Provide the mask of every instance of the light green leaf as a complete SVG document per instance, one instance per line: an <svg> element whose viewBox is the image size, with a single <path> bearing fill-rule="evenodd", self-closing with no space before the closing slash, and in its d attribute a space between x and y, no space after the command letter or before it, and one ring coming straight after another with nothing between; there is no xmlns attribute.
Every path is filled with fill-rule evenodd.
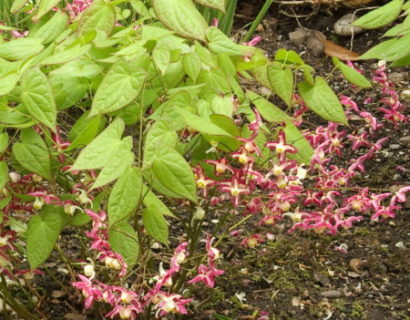
<svg viewBox="0 0 410 320"><path fill-rule="evenodd" d="M267 75L271 86L274 92L289 106L291 106L293 93L294 89L294 79L292 71L288 68L283 68L279 66L275 65L269 65L267 71Z"/></svg>
<svg viewBox="0 0 410 320"><path fill-rule="evenodd" d="M314 151L311 145L307 139L303 135L297 127L291 122L287 122L284 128L283 128L285 133L287 142L297 148L298 152L296 154L292 154L288 153L287 156L288 158L293 159L299 162L304 164L309 165L312 157L314 153Z"/></svg>
<svg viewBox="0 0 410 320"><path fill-rule="evenodd" d="M403 4L403 0L392 0L385 5L375 10L373 10L353 22L353 25L368 29L373 29L381 27L388 24L396 19L400 12L402 4Z"/></svg>
<svg viewBox="0 0 410 320"><path fill-rule="evenodd" d="M64 48L50 56L41 61L41 65L48 65L61 64L69 62L73 60L77 59L83 55L88 52L91 47L91 45L76 45L76 46L69 48Z"/></svg>
<svg viewBox="0 0 410 320"><path fill-rule="evenodd" d="M37 21L48 12L53 8L57 6L57 4L62 0L40 0L39 2L37 11L33 18L34 21Z"/></svg>
<svg viewBox="0 0 410 320"><path fill-rule="evenodd" d="M25 6L25 4L30 0L14 0L10 11L14 14L16 13Z"/></svg>
<svg viewBox="0 0 410 320"><path fill-rule="evenodd" d="M131 151L132 147L132 137L128 136L121 141L115 153L111 155L110 159L105 163L103 168L98 176L91 189L95 189L110 183L122 175L132 164L134 160L134 155Z"/></svg>
<svg viewBox="0 0 410 320"><path fill-rule="evenodd" d="M266 121L276 123L292 121L291 117L278 107L272 103L265 99L259 95L251 91L247 91L247 95L250 100L256 107L256 108L260 114Z"/></svg>
<svg viewBox="0 0 410 320"><path fill-rule="evenodd" d="M216 27L210 27L207 31L206 36L209 42L208 44L209 48L213 53L218 54L226 53L232 55L242 55L243 53L240 46L234 42L226 35L222 31Z"/></svg>
<svg viewBox="0 0 410 320"><path fill-rule="evenodd" d="M87 79L70 75L54 74L49 79L53 92L58 110L63 110L68 108L72 106L82 99L86 95L90 88L90 81Z"/></svg>
<svg viewBox="0 0 410 320"><path fill-rule="evenodd" d="M110 4L103 1L94 1L92 5L87 9L83 13L79 22L78 29L79 36L85 35L88 32L93 31L104 34L109 37L114 28L116 20L116 15L114 7Z"/></svg>
<svg viewBox="0 0 410 320"><path fill-rule="evenodd" d="M382 42L375 46L359 57L359 59L377 59L389 61L400 59L410 54L410 33L398 39L392 39Z"/></svg>
<svg viewBox="0 0 410 320"><path fill-rule="evenodd" d="M194 202L197 202L196 189L196 185L194 175L192 169L185 159L176 151L168 147L160 147L156 149L154 161L152 163L152 169L156 177L160 182L160 183L173 192Z"/></svg>
<svg viewBox="0 0 410 320"><path fill-rule="evenodd" d="M171 56L170 49L165 47L161 47L156 46L153 51L152 54L152 58L155 65L159 70L162 76L166 73L166 72L171 60Z"/></svg>
<svg viewBox="0 0 410 320"><path fill-rule="evenodd" d="M156 240L167 245L168 243L169 231L168 224L166 220L160 211L155 207L146 207L143 212L143 223L146 230L148 234Z"/></svg>
<svg viewBox="0 0 410 320"><path fill-rule="evenodd" d="M70 151L80 146L85 146L91 142L97 135L104 126L105 122L103 118L101 117L88 118L88 113L85 113L74 125L71 130L68 137L72 142L66 151Z"/></svg>
<svg viewBox="0 0 410 320"><path fill-rule="evenodd" d="M33 173L35 173L47 179L51 179L50 156L47 147L39 135L30 129L26 129L27 131L22 131L22 143L18 142L14 144L12 149L14 155L19 163L26 169ZM26 133L30 132L30 138L25 138Z"/></svg>
<svg viewBox="0 0 410 320"><path fill-rule="evenodd" d="M189 77L195 82L196 82L198 76L202 68L202 64L200 58L196 52L192 52L188 54L187 54L182 57L182 61L184 69L184 70Z"/></svg>
<svg viewBox="0 0 410 320"><path fill-rule="evenodd" d="M18 39L14 39L4 43L0 44L0 57L11 61L15 61L28 58L29 57L37 54L41 52L44 47L41 42L41 39L35 38L20 38Z"/></svg>
<svg viewBox="0 0 410 320"><path fill-rule="evenodd" d="M0 96L5 95L11 92L15 87L20 78L20 73L17 71L12 71L8 73L4 73L0 75Z"/></svg>
<svg viewBox="0 0 410 320"><path fill-rule="evenodd" d="M109 229L109 242L113 250L121 255L124 259L127 264L129 270L137 263L139 252L139 247L140 249L138 238L136 232L130 224L126 221L122 221Z"/></svg>
<svg viewBox="0 0 410 320"><path fill-rule="evenodd" d="M175 217L173 213L170 210L161 200L158 196L157 196L150 190L144 185L143 184L143 189L142 193L144 197L143 199L143 203L145 207L154 207L163 215L174 217Z"/></svg>
<svg viewBox="0 0 410 320"><path fill-rule="evenodd" d="M354 69L348 66L335 57L332 57L332 61L335 66L339 69L348 81L355 85L356 85L361 88L371 88L371 84L364 76Z"/></svg>
<svg viewBox="0 0 410 320"><path fill-rule="evenodd" d="M110 225L114 225L119 221L124 220L129 217L136 208L142 196L142 187L143 185L141 172L139 168L133 167L127 169L116 182L110 194L108 202L108 216Z"/></svg>
<svg viewBox="0 0 410 320"><path fill-rule="evenodd" d="M197 9L191 0L153 0L152 4L158 19L167 27L183 37L205 41L205 36L208 25L206 21Z"/></svg>
<svg viewBox="0 0 410 320"><path fill-rule="evenodd" d="M339 100L336 95L323 78L318 76L315 80L315 84L313 86L305 81L298 84L298 90L303 99L309 108L323 118L329 121L341 123L347 125L348 123L342 106Z"/></svg>
<svg viewBox="0 0 410 320"><path fill-rule="evenodd" d="M204 6L211 8L217 9L225 13L225 0L194 0Z"/></svg>
<svg viewBox="0 0 410 320"><path fill-rule="evenodd" d="M8 166L6 162L4 161L0 161L0 190L2 190L6 184L8 180Z"/></svg>
<svg viewBox="0 0 410 320"><path fill-rule="evenodd" d="M384 37L395 37L399 36L404 35L410 31L410 14L408 14L403 22L389 29L383 36Z"/></svg>
<svg viewBox="0 0 410 320"><path fill-rule="evenodd" d="M6 151L9 143L9 137L7 133L5 131L4 133L0 133L0 156Z"/></svg>
<svg viewBox="0 0 410 320"><path fill-rule="evenodd" d="M32 117L53 130L55 130L57 113L54 98L50 84L46 75L37 67L27 71L23 74L21 86L21 99L25 107Z"/></svg>
<svg viewBox="0 0 410 320"><path fill-rule="evenodd" d="M65 30L68 23L68 16L60 10L55 13L51 19L50 19L44 24L39 28L33 32L30 32L29 37L40 38L43 44L47 44L57 39L60 34Z"/></svg>
<svg viewBox="0 0 410 320"><path fill-rule="evenodd" d="M156 148L169 147L173 148L176 146L178 139L176 132L169 127L165 122L161 121L157 121L149 130L146 137L144 147L144 151L143 162L144 166L150 165L153 159L155 152Z"/></svg>
<svg viewBox="0 0 410 320"><path fill-rule="evenodd" d="M121 60L113 65L104 78L95 95L92 105L90 116L112 112L122 108L133 101L139 94L143 86L146 76L146 72L134 63Z"/></svg>
<svg viewBox="0 0 410 320"><path fill-rule="evenodd" d="M211 108L214 113L227 116L228 117L232 117L234 108L232 100L229 96L222 97L218 95L212 99ZM224 128L221 126L220 126L220 127Z"/></svg>
<svg viewBox="0 0 410 320"><path fill-rule="evenodd" d="M31 270L35 269L43 263L50 255L61 231L65 225L67 219L63 208L58 206L46 205L42 210L39 215L33 216L30 220L27 231L27 244L26 248L27 256Z"/></svg>
<svg viewBox="0 0 410 320"><path fill-rule="evenodd" d="M116 153L120 146L121 142L121 137L124 130L125 126L121 118L117 118L99 135L89 144L84 148L78 157L73 165L72 170L88 170L92 169L103 168L106 163L110 161L112 156Z"/></svg>

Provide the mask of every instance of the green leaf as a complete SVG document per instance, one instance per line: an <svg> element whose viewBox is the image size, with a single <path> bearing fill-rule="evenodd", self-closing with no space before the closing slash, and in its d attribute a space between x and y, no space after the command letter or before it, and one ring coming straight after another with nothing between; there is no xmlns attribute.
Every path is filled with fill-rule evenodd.
<svg viewBox="0 0 410 320"><path fill-rule="evenodd" d="M143 190L142 192L144 197L143 199L143 203L145 207L154 207L163 215L174 217L176 217L174 215L169 209L161 200L158 196L157 196L150 190L144 185L143 186Z"/></svg>
<svg viewBox="0 0 410 320"><path fill-rule="evenodd" d="M10 11L14 14L18 12L18 11L22 9L29 0L14 0Z"/></svg>
<svg viewBox="0 0 410 320"><path fill-rule="evenodd" d="M101 117L88 118L88 113L85 113L74 125L71 129L69 134L68 139L73 141L70 145L66 150L69 151L73 150L78 147L85 146L91 142L97 135L104 126L105 122L103 118Z"/></svg>
<svg viewBox="0 0 410 320"><path fill-rule="evenodd" d="M67 219L63 209L64 208L50 205L46 205L41 211L39 215L33 216L30 220L27 231L27 244L26 248L28 261L32 270L35 269L43 263L50 255L61 231L65 225Z"/></svg>
<svg viewBox="0 0 410 320"><path fill-rule="evenodd" d="M217 9L225 13L225 0L195 0L195 1L204 6L211 8Z"/></svg>
<svg viewBox="0 0 410 320"><path fill-rule="evenodd" d="M240 46L234 42L226 35L222 31L216 27L210 27L207 31L206 36L209 42L208 44L210 51L216 54L220 54L224 53L232 55L242 55L243 53Z"/></svg>
<svg viewBox="0 0 410 320"><path fill-rule="evenodd" d="M17 71L13 71L5 73L4 73L0 75L0 96L5 95L11 92L15 87L20 78L20 73Z"/></svg>
<svg viewBox="0 0 410 320"><path fill-rule="evenodd" d="M102 81L95 95L92 105L90 116L112 112L122 108L133 101L139 94L143 86L146 76L146 72L135 63L124 61L126 60L121 60L113 65Z"/></svg>
<svg viewBox="0 0 410 320"><path fill-rule="evenodd" d="M49 79L54 94L56 105L59 110L63 110L68 108L72 106L78 102L86 95L90 88L90 83L87 79L73 76L70 75L54 74Z"/></svg>
<svg viewBox="0 0 410 320"><path fill-rule="evenodd" d="M50 84L46 75L37 67L27 71L23 74L21 86L21 99L25 107L32 117L45 125L54 131L56 126L56 119L57 113L54 98Z"/></svg>
<svg viewBox="0 0 410 320"><path fill-rule="evenodd" d="M110 4L103 1L94 1L92 5L87 9L83 13L79 22L78 29L79 36L82 36L86 34L91 31L104 34L107 36L109 36L113 30L116 22L116 15L114 7Z"/></svg>
<svg viewBox="0 0 410 320"><path fill-rule="evenodd" d="M12 149L14 155L17 160L24 168L45 178L51 180L50 157L46 144L42 140L40 136L31 129L26 129L27 131L22 131L22 143L18 142L14 144Z"/></svg>
<svg viewBox="0 0 410 320"><path fill-rule="evenodd" d="M211 108L213 112L217 114L224 115L231 118L233 115L234 108L232 100L229 96L222 97L218 95L212 99ZM223 129L223 126L219 126L222 127Z"/></svg>
<svg viewBox="0 0 410 320"><path fill-rule="evenodd" d="M165 74L167 70L171 60L171 56L170 49L166 47L161 47L156 46L153 51L152 54L152 58L155 65L159 70L162 76Z"/></svg>
<svg viewBox="0 0 410 320"><path fill-rule="evenodd" d="M39 2L37 11L33 18L34 21L37 21L48 12L53 8L57 6L57 4L62 0L40 0Z"/></svg>
<svg viewBox="0 0 410 320"><path fill-rule="evenodd" d="M4 161L0 161L0 191L3 189L6 184L8 180L8 166L6 162Z"/></svg>
<svg viewBox="0 0 410 320"><path fill-rule="evenodd" d="M156 240L167 245L168 243L169 231L168 224L166 220L160 211L155 207L146 207L143 212L143 223L146 230L149 235Z"/></svg>
<svg viewBox="0 0 410 320"><path fill-rule="evenodd" d="M136 208L142 196L142 187L143 185L141 172L139 168L133 167L127 169L117 181L114 186L110 194L108 202L108 216L110 225L116 224L119 221L124 220L129 217Z"/></svg>
<svg viewBox="0 0 410 320"><path fill-rule="evenodd" d="M166 27L183 37L205 41L205 36L208 26L206 21L197 9L191 0L153 0L152 3L153 7L158 18Z"/></svg>
<svg viewBox="0 0 410 320"><path fill-rule="evenodd" d="M277 106L265 99L259 95L251 91L247 91L247 95L251 102L255 105L257 110L264 119L269 122L278 123L292 121L292 118Z"/></svg>
<svg viewBox="0 0 410 320"><path fill-rule="evenodd" d="M410 15L408 14L403 22L391 28L384 34L383 33L383 37L395 37L399 36L404 35L410 31Z"/></svg>
<svg viewBox="0 0 410 320"><path fill-rule="evenodd" d="M385 5L375 10L373 10L353 22L353 25L368 29L373 29L381 27L388 24L396 19L400 12L402 4L403 4L403 0L393 0Z"/></svg>
<svg viewBox="0 0 410 320"><path fill-rule="evenodd" d="M78 157L73 165L72 170L87 170L94 169L103 168L106 163L110 161L112 156L117 152L121 143L121 137L124 130L125 126L121 118L117 118L99 135L89 144L84 148Z"/></svg>
<svg viewBox="0 0 410 320"><path fill-rule="evenodd" d="M69 48L64 48L50 56L41 61L41 65L48 65L61 64L69 62L73 60L77 59L83 55L88 52L91 47L91 45L76 45L76 46Z"/></svg>
<svg viewBox="0 0 410 320"><path fill-rule="evenodd" d="M329 121L341 123L347 125L348 123L342 106L339 100L333 91L326 82L323 78L318 76L315 80L315 84L313 86L305 81L298 84L298 90L303 99L306 103L309 108L323 118Z"/></svg>
<svg viewBox="0 0 410 320"><path fill-rule="evenodd" d="M128 136L121 141L116 151L104 165L104 166L93 185L91 189L98 188L107 184L113 181L122 175L132 164L134 160L134 155L131 151L133 142L132 137Z"/></svg>
<svg viewBox="0 0 410 320"><path fill-rule="evenodd" d="M153 159L155 152L156 148L169 147L173 148L176 146L178 139L176 132L169 127L165 122L161 121L157 121L149 130L146 136L144 147L144 151L143 162L144 166L150 165Z"/></svg>
<svg viewBox="0 0 410 320"><path fill-rule="evenodd" d="M68 16L61 11L57 11L52 18L45 23L38 29L33 32L30 32L29 37L40 38L43 44L47 44L57 39L60 34L65 30L68 23Z"/></svg>
<svg viewBox="0 0 410 320"><path fill-rule="evenodd" d="M184 55L183 54L182 61L184 69L184 70L189 77L190 77L195 83L197 79L200 72L202 68L202 64L201 60L199 56L196 52L191 52L191 53Z"/></svg>
<svg viewBox="0 0 410 320"><path fill-rule="evenodd" d="M335 66L339 69L348 81L355 85L356 85L361 88L371 88L371 84L364 76L354 69L348 66L335 57L332 57L332 61Z"/></svg>
<svg viewBox="0 0 410 320"><path fill-rule="evenodd" d="M275 65L269 65L267 71L268 78L273 91L289 106L291 106L293 93L294 89L294 79L292 71L288 68L283 68L279 66Z"/></svg>
<svg viewBox="0 0 410 320"><path fill-rule="evenodd" d="M221 128L224 128L224 130L233 136L238 137L240 136L240 132L239 129L232 118L232 117L227 116L222 114L211 114L210 117L211 122L215 124Z"/></svg>
<svg viewBox="0 0 410 320"><path fill-rule="evenodd" d="M303 163L309 165L311 161L314 151L311 145L307 139L303 135L297 127L291 122L286 122L284 129L283 127L286 137L287 143L292 144L299 151L295 154L287 154L287 158L293 159L299 162L299 163Z"/></svg>
<svg viewBox="0 0 410 320"><path fill-rule="evenodd" d="M29 57L37 54L41 52L44 47L41 42L41 39L35 38L20 38L18 39L14 39L4 43L0 44L0 57L8 60L15 61L28 58Z"/></svg>
<svg viewBox="0 0 410 320"><path fill-rule="evenodd" d="M7 133L5 131L4 133L0 133L0 156L7 150L9 142L9 137Z"/></svg>
<svg viewBox="0 0 410 320"><path fill-rule="evenodd" d="M389 61L397 60L402 58L410 54L410 33L398 39L392 39L382 42L375 46L359 57L359 59L377 59Z"/></svg>
<svg viewBox="0 0 410 320"><path fill-rule="evenodd" d="M156 177L162 185L183 197L197 203L196 186L194 175L192 169L183 156L173 149L160 146L162 147L156 148L155 157L152 163L152 169Z"/></svg>
<svg viewBox="0 0 410 320"><path fill-rule="evenodd" d="M127 264L129 270L137 263L139 252L139 247L140 249L138 238L136 232L130 224L126 221L122 221L109 229L109 243L114 251L120 254L124 259Z"/></svg>

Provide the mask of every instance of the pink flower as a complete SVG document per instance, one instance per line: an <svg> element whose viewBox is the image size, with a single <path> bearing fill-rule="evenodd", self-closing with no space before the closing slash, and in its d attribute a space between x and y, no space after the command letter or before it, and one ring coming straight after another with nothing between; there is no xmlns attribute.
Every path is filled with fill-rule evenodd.
<svg viewBox="0 0 410 320"><path fill-rule="evenodd" d="M275 150L280 162L284 161L286 156L286 153L297 153L297 149L293 146L288 144L286 144L286 136L284 131L280 130L278 134L278 140L275 142L269 142L265 145L270 149Z"/></svg>
<svg viewBox="0 0 410 320"><path fill-rule="evenodd" d="M206 163L210 164L215 166L215 175L218 176L219 176L228 171L233 174L234 172L233 168L227 164L229 162L224 158L223 158L219 160L206 160Z"/></svg>
<svg viewBox="0 0 410 320"><path fill-rule="evenodd" d="M399 189L392 198L389 205L394 206L398 203L404 203L406 200L406 193L409 192L410 192L410 186L406 186Z"/></svg>
<svg viewBox="0 0 410 320"><path fill-rule="evenodd" d="M193 299L183 299L182 295L176 294L171 294L164 292L159 292L153 299L154 307L157 311L157 316L162 316L171 313L178 314L176 313L184 314L188 314L186 309L185 304L190 303Z"/></svg>
<svg viewBox="0 0 410 320"><path fill-rule="evenodd" d="M79 274L79 279L80 277L81 281L72 283L73 286L78 289L82 291L82 293L85 298L84 306L86 310L87 309L91 308L95 300L96 301L101 300L103 296L103 293L101 289L96 286L93 285L92 280L84 276L80 275Z"/></svg>
<svg viewBox="0 0 410 320"><path fill-rule="evenodd" d="M244 185L240 184L237 178L235 177L234 176L230 182L225 182L220 185L220 189L221 191L230 193L232 201L236 208L239 204L239 199L240 195L245 194L249 194L250 190Z"/></svg>
<svg viewBox="0 0 410 320"><path fill-rule="evenodd" d="M215 278L220 275L224 274L224 270L219 270L213 267L208 266L201 264L198 268L198 275L188 282L188 284L196 283L198 282L202 282L207 286L211 288L213 288L215 284Z"/></svg>

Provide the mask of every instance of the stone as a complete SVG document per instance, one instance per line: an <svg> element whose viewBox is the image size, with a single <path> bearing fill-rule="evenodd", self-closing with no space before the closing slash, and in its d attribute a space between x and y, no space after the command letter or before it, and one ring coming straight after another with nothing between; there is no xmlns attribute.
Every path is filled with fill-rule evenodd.
<svg viewBox="0 0 410 320"><path fill-rule="evenodd" d="M405 136L403 137L402 137L399 139L401 143L406 144L410 144L410 136Z"/></svg>
<svg viewBox="0 0 410 320"><path fill-rule="evenodd" d="M347 14L343 16L338 20L336 22L334 25L334 30L335 34L342 36L351 36L352 34L356 34L360 33L364 31L364 29L360 27L351 25L355 19L356 20L357 16L356 18L351 12L351 14Z"/></svg>
<svg viewBox="0 0 410 320"><path fill-rule="evenodd" d="M313 55L317 57L322 55L324 51L324 46L323 42L316 37L314 36L310 36L307 41L306 45L308 49L312 52Z"/></svg>
<svg viewBox="0 0 410 320"><path fill-rule="evenodd" d="M289 38L291 42L297 45L301 45L302 44L306 41L309 34L308 32L302 29L297 29L294 31L289 33Z"/></svg>
<svg viewBox="0 0 410 320"><path fill-rule="evenodd" d="M331 290L327 291L321 292L321 296L328 298L340 298L342 296L342 292L337 290Z"/></svg>
<svg viewBox="0 0 410 320"><path fill-rule="evenodd" d="M388 75L388 80L389 80L395 83L398 82L400 82L404 80L404 75L402 73L398 72L394 72Z"/></svg>

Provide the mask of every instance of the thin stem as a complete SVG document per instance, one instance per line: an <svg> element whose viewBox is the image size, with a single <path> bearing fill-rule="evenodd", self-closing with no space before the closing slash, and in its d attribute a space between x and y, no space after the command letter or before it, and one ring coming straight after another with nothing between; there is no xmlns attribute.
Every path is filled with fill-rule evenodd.
<svg viewBox="0 0 410 320"><path fill-rule="evenodd" d="M264 5L253 22L250 28L242 40L246 42L250 40L250 39L253 35L257 27L261 22L267 13L271 6L273 2L273 0L266 0Z"/></svg>
<svg viewBox="0 0 410 320"><path fill-rule="evenodd" d="M77 281L76 280L75 274L72 268L70 263L66 257L63 251L59 245L57 243L55 246L62 260L66 265L71 277L73 282Z"/></svg>

